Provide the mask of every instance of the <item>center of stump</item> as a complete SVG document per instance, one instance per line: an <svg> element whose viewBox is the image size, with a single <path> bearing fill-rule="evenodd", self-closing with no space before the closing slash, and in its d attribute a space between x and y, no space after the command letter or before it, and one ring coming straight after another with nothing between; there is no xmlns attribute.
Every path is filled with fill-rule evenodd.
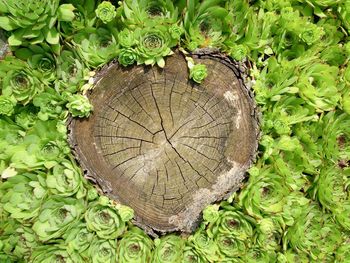
<svg viewBox="0 0 350 263"><path fill-rule="evenodd" d="M71 122L71 141L76 152L76 157L89 176L95 179L105 193L112 198L135 209L136 218L135 223L149 231L155 230L164 232L178 230L189 232L195 228L203 208L207 205L223 198L238 188L244 177L244 173L249 166L257 148L257 122L253 104L249 91L243 83L240 73L230 60L207 54L194 56L195 62L205 64L208 70L208 78L200 85L188 79L188 71L185 59L180 53L167 58L165 69L136 66L125 69L114 63L101 71L94 89L88 96L94 107L94 112L88 119L80 120L76 119Z"/></svg>

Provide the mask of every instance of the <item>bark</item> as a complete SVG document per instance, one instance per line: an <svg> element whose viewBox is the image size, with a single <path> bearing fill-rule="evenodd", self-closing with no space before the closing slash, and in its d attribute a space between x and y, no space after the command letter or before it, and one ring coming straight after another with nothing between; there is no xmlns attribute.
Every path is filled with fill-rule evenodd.
<svg viewBox="0 0 350 263"><path fill-rule="evenodd" d="M183 55L179 53L167 58L165 68L145 66L136 66L125 68L113 63L103 69L98 75L95 87L89 96L94 108L93 114L87 119L73 119L70 124L70 140L77 159L89 177L98 183L104 193L113 199L134 209L136 214L135 223L150 233L176 231L190 232L195 229L201 216L201 211L206 205L222 199L239 188L250 165L255 157L259 133L257 112L250 90L245 84L244 67L217 53L202 50L192 54L195 62L207 65L208 76L203 83L199 85L188 79L188 69Z"/></svg>

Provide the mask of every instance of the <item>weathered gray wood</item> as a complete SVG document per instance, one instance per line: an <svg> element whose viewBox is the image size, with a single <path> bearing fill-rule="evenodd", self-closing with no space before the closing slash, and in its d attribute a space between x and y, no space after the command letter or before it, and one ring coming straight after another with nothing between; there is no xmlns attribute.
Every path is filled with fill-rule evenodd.
<svg viewBox="0 0 350 263"><path fill-rule="evenodd" d="M9 52L9 46L7 42L7 38L5 36L4 31L0 29L0 60L4 58Z"/></svg>
<svg viewBox="0 0 350 263"><path fill-rule="evenodd" d="M164 232L179 230L186 232L192 231L196 226L202 210L206 205L221 199L239 188L245 173L254 157L257 148L258 124L255 106L248 88L243 84L241 72L230 60L219 54L208 54L208 52L198 52L193 55L196 62L206 64L208 69L208 76L200 86L188 80L188 69L183 55L178 53L166 59L166 67L162 69L146 66L120 67L114 62L99 73L97 84L89 97L94 107L94 113L86 120L73 119L70 125L71 134L70 139L78 160L89 176L93 178L107 195L116 200L133 208L136 214L136 223L146 229Z"/></svg>

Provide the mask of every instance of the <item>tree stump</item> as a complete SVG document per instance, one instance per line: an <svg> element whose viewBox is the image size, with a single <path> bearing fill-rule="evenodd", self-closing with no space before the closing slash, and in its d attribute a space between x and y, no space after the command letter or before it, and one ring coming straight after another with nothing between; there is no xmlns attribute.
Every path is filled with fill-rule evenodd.
<svg viewBox="0 0 350 263"><path fill-rule="evenodd" d="M199 53L193 56L195 62L207 65L208 77L199 85L188 79L188 69L184 56L178 52L167 58L165 69L147 66L136 66L125 68L114 63L104 68L98 75L94 90L88 96L95 109L89 118L72 120L70 126L70 140L78 160L88 176L94 179L109 197L133 208L135 212L135 223L146 230L163 232L178 231L190 232L197 226L203 207L225 197L240 187L246 171L254 157L257 148L258 124L255 106L248 88L244 85L241 73L232 61L223 56L216 54Z"/></svg>

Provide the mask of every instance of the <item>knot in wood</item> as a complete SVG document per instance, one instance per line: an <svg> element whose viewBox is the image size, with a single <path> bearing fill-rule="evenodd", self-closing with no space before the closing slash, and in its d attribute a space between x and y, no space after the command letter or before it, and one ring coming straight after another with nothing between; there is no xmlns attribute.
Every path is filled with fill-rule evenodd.
<svg viewBox="0 0 350 263"><path fill-rule="evenodd" d="M178 53L168 58L165 69L136 66L124 69L117 64L112 64L101 71L95 88L89 96L95 112L87 119L71 121L71 141L79 161L89 176L93 177L107 195L133 208L136 214L136 223L146 229L164 232L178 230L190 232L195 227L202 209L207 205L224 197L238 188L244 177L244 172L249 166L257 148L257 123L254 105L248 89L243 83L240 73L229 60L208 55L194 57L196 61L208 66L208 78L200 86L188 79L188 71L185 58Z"/></svg>

